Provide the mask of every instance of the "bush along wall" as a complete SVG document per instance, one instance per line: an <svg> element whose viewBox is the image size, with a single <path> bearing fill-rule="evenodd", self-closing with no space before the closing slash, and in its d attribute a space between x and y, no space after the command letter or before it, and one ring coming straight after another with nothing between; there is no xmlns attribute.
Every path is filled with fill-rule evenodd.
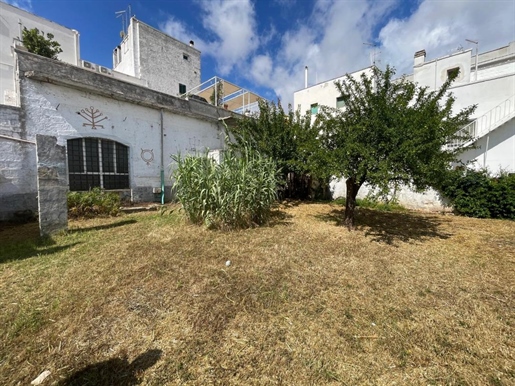
<svg viewBox="0 0 515 386"><path fill-rule="evenodd" d="M68 213L70 217L86 217L86 218L98 216L115 216L119 214L121 202L120 196L117 193L105 192L98 188L93 188L92 190L83 192L70 192L68 195Z"/></svg>
<svg viewBox="0 0 515 386"><path fill-rule="evenodd" d="M463 170L456 170L451 173L443 184L440 190L443 196L449 199L451 205L456 214L472 217L483 218L495 218L515 220L515 174L509 174L503 171L496 176L492 176L488 171L484 170L477 171L469 169Z"/></svg>

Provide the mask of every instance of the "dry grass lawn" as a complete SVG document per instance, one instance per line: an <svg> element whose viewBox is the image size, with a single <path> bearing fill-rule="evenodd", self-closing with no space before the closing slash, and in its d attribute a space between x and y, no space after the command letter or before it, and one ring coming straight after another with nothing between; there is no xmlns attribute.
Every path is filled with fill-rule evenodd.
<svg viewBox="0 0 515 386"><path fill-rule="evenodd" d="M515 385L515 222L463 218L431 214L382 212L359 209L356 231L350 232L338 224L342 209L334 204L291 204L278 209L271 226L235 232L211 231L185 224L177 215L134 214L116 218L70 222L70 231L48 240L37 240L37 224L0 228L0 385L27 385L44 370L52 372L42 385L482 385Z"/></svg>

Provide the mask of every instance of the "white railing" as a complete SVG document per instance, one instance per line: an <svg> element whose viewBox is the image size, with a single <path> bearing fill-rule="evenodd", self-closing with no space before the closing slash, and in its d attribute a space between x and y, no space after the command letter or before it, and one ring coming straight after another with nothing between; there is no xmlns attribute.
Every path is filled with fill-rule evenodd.
<svg viewBox="0 0 515 386"><path fill-rule="evenodd" d="M510 119L515 115L515 94L486 113L462 128L459 133L460 134L472 137L472 141L468 141L460 139L456 139L447 145L452 148L454 147L462 146L474 141L487 134Z"/></svg>

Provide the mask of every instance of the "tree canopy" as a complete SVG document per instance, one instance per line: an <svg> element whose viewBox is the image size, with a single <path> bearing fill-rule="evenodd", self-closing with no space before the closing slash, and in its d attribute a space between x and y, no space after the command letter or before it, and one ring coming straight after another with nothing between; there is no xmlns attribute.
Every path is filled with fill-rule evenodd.
<svg viewBox="0 0 515 386"><path fill-rule="evenodd" d="M311 116L303 116L298 112L294 112L290 106L286 113L279 101L277 104L271 102L259 101L259 115L245 117L239 121L238 125L230 130L230 135L233 147L242 149L246 146L256 149L262 154L274 159L278 166L283 180L286 184L285 196L300 198L305 198L310 193L308 184L312 171L309 167L308 161L313 151L318 150L315 141L314 131L310 129L311 123Z"/></svg>
<svg viewBox="0 0 515 386"><path fill-rule="evenodd" d="M405 78L393 79L395 73L394 69L388 67L385 72L373 66L370 75L364 72L358 80L349 75L341 82L336 82L336 86L344 99L345 107L341 109L323 107L318 117L315 130L319 131L320 157L324 158L328 173L346 179L346 206L344 223L351 229L354 225L354 212L357 194L362 185L366 183L385 192L394 184L402 183L418 190L437 185L440 179L457 159L457 155L465 149L446 146L453 139L468 139L459 130L467 123L476 106L471 106L458 112L453 112L454 98L448 91L453 79L447 80L439 90L430 91L425 87L420 87Z"/></svg>
<svg viewBox="0 0 515 386"><path fill-rule="evenodd" d="M30 30L24 27L22 34L22 42L29 52L46 57L53 59L57 59L57 55L62 52L61 46L58 42L54 40L54 35L50 33L47 33L45 38L44 34L40 32L37 28L30 29Z"/></svg>

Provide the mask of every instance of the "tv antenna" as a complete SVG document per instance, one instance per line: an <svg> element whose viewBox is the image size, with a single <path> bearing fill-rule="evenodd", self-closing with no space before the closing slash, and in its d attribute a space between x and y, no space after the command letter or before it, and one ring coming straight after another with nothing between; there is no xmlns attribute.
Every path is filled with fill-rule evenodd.
<svg viewBox="0 0 515 386"><path fill-rule="evenodd" d="M122 30L120 31L120 35L122 39L126 36L128 32L128 28L132 14L131 5L129 4L127 9L115 12L116 18L121 18L122 24Z"/></svg>
<svg viewBox="0 0 515 386"><path fill-rule="evenodd" d="M371 54L370 53L370 58L373 66L375 67L376 65L376 56L381 53L377 51L377 44L373 43L365 42L363 42L363 45L369 46L373 48L373 50Z"/></svg>

